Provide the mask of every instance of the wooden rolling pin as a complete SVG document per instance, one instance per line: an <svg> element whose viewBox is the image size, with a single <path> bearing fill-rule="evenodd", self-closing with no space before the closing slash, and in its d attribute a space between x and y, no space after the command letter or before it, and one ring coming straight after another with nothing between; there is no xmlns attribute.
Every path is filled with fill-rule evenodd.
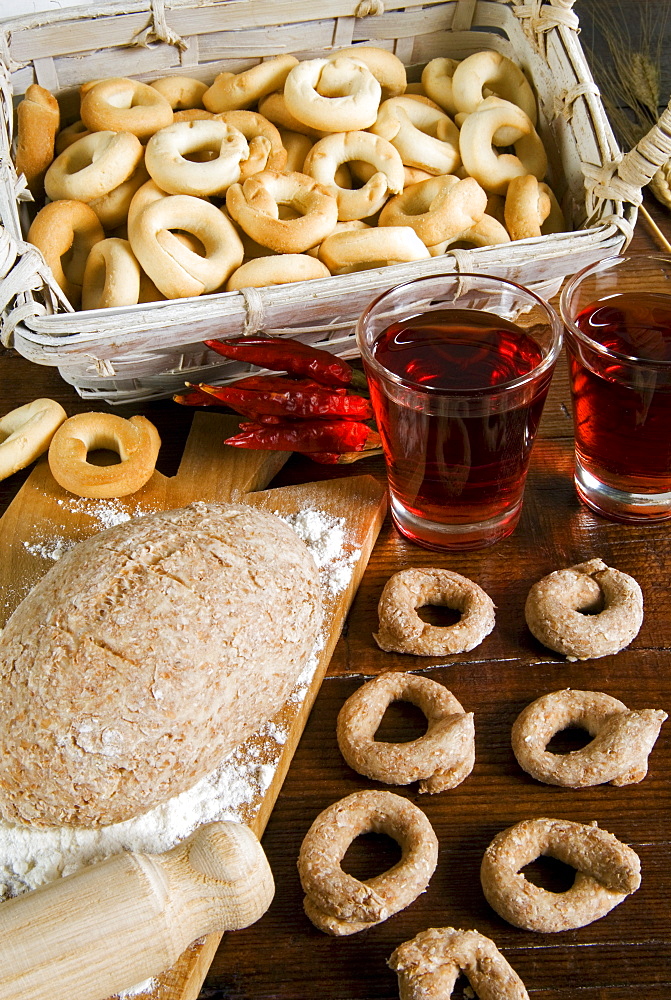
<svg viewBox="0 0 671 1000"><path fill-rule="evenodd" d="M11 1000L101 1000L134 986L170 967L189 944L204 934L248 927L266 911L274 895L273 877L261 845L249 827L231 822L216 822L203 827L184 842L163 855L131 853L118 855L0 905L0 999Z"/></svg>

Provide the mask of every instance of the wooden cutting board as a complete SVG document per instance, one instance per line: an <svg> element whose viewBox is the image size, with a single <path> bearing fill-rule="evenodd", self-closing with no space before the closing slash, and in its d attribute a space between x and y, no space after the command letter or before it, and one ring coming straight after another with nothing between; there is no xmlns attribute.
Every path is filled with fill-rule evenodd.
<svg viewBox="0 0 671 1000"><path fill-rule="evenodd" d="M310 508L339 519L344 531L343 555L351 559L352 574L345 588L325 593L324 642L312 680L299 688L270 723L287 738L269 751L267 739L256 733L236 751L240 763L263 760L265 771L264 789L245 803L240 817L260 838L273 807L325 673L386 513L386 493L372 477L362 476L262 491L288 458L286 453L246 451L225 446L220 442L235 429L235 418L197 411L176 477L168 478L156 472L145 487L132 496L112 501L80 500L58 486L51 475L45 459L38 463L0 521L0 627L64 548L130 516L138 516L151 511L179 507L194 501L243 501L281 515L290 515ZM221 938L217 933L194 943L174 966L142 991L132 993L135 1000L196 1000Z"/></svg>

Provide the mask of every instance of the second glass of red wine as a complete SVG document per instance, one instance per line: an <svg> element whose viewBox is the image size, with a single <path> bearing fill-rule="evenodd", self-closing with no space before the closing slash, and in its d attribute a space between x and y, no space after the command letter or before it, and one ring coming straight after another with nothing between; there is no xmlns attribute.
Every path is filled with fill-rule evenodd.
<svg viewBox="0 0 671 1000"><path fill-rule="evenodd" d="M612 520L646 524L671 518L671 256L662 254L610 257L590 266L570 279L561 294L560 309L565 325L573 407L575 442L575 482L578 494L589 507Z"/></svg>
<svg viewBox="0 0 671 1000"><path fill-rule="evenodd" d="M401 534L420 545L435 550L461 550L485 547L512 533L519 519L530 455L562 339L561 321L552 308L534 293L514 283L494 276L456 273L418 279L393 288L379 296L364 312L357 325L357 339L371 391L371 399L384 449L393 521Z"/></svg>

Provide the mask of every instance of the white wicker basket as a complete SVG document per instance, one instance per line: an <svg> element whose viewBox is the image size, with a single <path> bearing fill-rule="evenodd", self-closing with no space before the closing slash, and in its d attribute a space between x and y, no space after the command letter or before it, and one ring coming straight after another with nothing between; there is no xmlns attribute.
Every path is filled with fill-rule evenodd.
<svg viewBox="0 0 671 1000"><path fill-rule="evenodd" d="M621 157L578 40L578 22L570 0L533 0L521 5L508 0L326 0L314 5L292 0L132 0L3 21L1 93L3 122L0 138L0 307L4 343L36 363L55 366L82 396L119 404L167 396L189 381L226 381L240 375L247 367L224 361L204 347L201 339L264 332L297 337L346 357L356 354L352 325L364 306L383 288L410 278L452 270L489 272L513 279L551 296L569 273L623 248L631 237L643 186L670 155L671 111L635 151ZM211 82L222 69L238 72L266 58L289 52L306 59L358 42L390 48L407 64L409 79L418 79L424 63L439 55L461 58L481 48L495 48L519 63L533 82L538 96L541 134L550 157L550 181L560 198L573 231L495 247L453 251L440 258L309 282L112 309L71 312L39 252L24 241L27 192L11 163L13 105L34 81L58 94L65 117L75 117L78 84L107 75L131 76L144 80L178 73Z"/></svg>

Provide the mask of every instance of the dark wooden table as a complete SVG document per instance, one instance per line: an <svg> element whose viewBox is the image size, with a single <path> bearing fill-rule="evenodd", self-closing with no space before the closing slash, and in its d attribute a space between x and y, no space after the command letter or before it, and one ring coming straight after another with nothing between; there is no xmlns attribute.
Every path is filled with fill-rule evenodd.
<svg viewBox="0 0 671 1000"><path fill-rule="evenodd" d="M650 772L641 784L618 788L609 785L574 791L538 784L518 768L510 746L510 727L522 707L543 693L567 687L605 691L634 708L662 708L671 714L671 523L654 527L629 527L598 518L578 501L572 485L572 431L566 375L562 364L555 377L532 460L521 522L513 535L492 548L461 555L438 555L410 545L385 523L263 840L276 879L277 893L268 913L254 927L226 936L199 995L212 1000L390 1000L398 996L396 977L385 963L394 948L426 927L472 927L493 938L522 978L533 1000L630 1000L633 996L654 1000L671 999L671 720L665 724L650 759ZM433 825L440 842L439 864L427 891L410 907L373 929L345 938L331 938L316 930L304 915L296 861L302 838L320 809L355 790L381 786L353 772L341 758L334 733L339 706L364 680L389 669L419 671L444 683L476 718L476 762L473 774L456 789L434 796L418 796L416 786L391 789L420 805ZM579 930L545 935L515 929L497 916L484 900L478 874L482 853L499 829L534 815L597 823L637 850L642 862L642 887L603 919ZM596 556L637 578L643 588L646 619L632 646L617 655L583 663L569 663L537 644L524 623L523 608L529 586L547 572ZM451 568L479 582L498 606L496 630L470 654L437 660L381 652L373 641L379 593L390 574L408 566ZM32 365L10 350L0 353L1 414L40 395L58 399L70 414L92 408L52 369ZM156 423L164 440L158 468L173 475L188 431L191 412L165 401L113 412L144 412ZM371 835L357 839L345 858L345 869L362 878L383 871L398 859L395 843ZM381 459L366 460L349 467L319 467L294 455L272 485L365 473L384 479ZM422 717L409 705L394 705L387 714L379 735L390 740L414 738L422 732ZM528 876L555 892L568 885L563 867L538 862ZM26 476L22 472L0 483L0 510L4 510ZM658 246L641 220L630 252L645 252ZM653 203L647 206L670 235L671 219ZM426 609L427 619L440 624L438 609ZM461 979L454 997L466 996Z"/></svg>

